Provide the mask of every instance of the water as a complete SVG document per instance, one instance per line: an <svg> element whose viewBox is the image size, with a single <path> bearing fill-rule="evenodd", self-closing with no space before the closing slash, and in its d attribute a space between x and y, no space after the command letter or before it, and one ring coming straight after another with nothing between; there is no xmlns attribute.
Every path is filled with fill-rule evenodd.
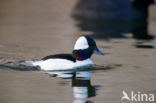
<svg viewBox="0 0 156 103"><path fill-rule="evenodd" d="M71 85L73 92L73 97L76 99L72 102L75 103L83 103L89 101L85 99L96 96L96 90L101 86L92 86L91 81L91 77L92 73L91 70L95 70L110 69L105 67L100 67L102 68L93 68L83 69L83 68L75 70L58 71L43 71L51 77L58 77L55 79L60 78L65 79L69 79L71 80L71 84L73 85ZM5 70L7 69L23 71L40 71L40 69L36 67L17 66L13 65L15 66L0 65L1 70L2 69L6 69Z"/></svg>
<svg viewBox="0 0 156 103"><path fill-rule="evenodd" d="M112 66L114 65L107 67L94 65L96 66L89 68L82 68L70 70L57 70L45 71L41 71L39 67L31 67L20 65L21 61L12 61L0 65L0 69L4 70L8 70L25 71L38 71L43 72L47 74L47 76L50 75L48 76L55 78L53 77L65 79L69 79L71 83L72 90L73 96L75 99L74 98L73 103L94 103L91 101L86 99L93 97L95 97L97 95L96 91L100 89L101 86L99 85L92 85L91 83L91 79L92 73L93 71L106 70L113 69L113 68L118 66L119 65Z"/></svg>
<svg viewBox="0 0 156 103"><path fill-rule="evenodd" d="M63 72L48 72L48 74L53 75L54 75L59 78L67 79L71 79L73 92L73 97L75 98L74 103L76 103L78 101L83 101L83 103L85 99L96 96L96 87L94 86L92 86L91 81L91 75L92 75L91 71L79 71L75 72L71 71L65 72L61 71Z"/></svg>
<svg viewBox="0 0 156 103"><path fill-rule="evenodd" d="M129 21L118 19L100 19L90 18L88 19L71 16L71 13L79 2L68 0L64 2L56 0L42 1L34 0L33 2L28 0L26 1L22 0L20 1L16 0L12 1L2 0L0 4L0 52L0 103L47 103L51 102L60 103L83 103L87 102L92 103L121 103L122 91L129 93L132 91L156 94L156 69L155 71L156 64L155 33L156 35L155 27L156 21L155 6L150 8L148 23L147 20ZM20 66L19 63L22 60L31 60L35 59L39 60L45 56L58 53L71 53L76 39L81 35L87 35L94 38L100 50L104 51L105 55L103 56L93 55L91 59L93 60L96 65L95 67L85 70L71 71L49 71L49 75L46 71L41 71L37 68L35 68Z"/></svg>

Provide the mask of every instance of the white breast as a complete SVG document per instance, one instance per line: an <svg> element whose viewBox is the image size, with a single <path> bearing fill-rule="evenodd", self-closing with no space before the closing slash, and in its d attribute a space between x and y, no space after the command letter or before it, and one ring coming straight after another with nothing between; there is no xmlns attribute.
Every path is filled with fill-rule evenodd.
<svg viewBox="0 0 156 103"><path fill-rule="evenodd" d="M63 59L50 59L42 61L37 61L32 64L35 66L40 66L41 70L47 70L45 71L50 70L60 70L73 69L85 67L92 66L94 63L89 59L86 60L73 62L69 60Z"/></svg>
<svg viewBox="0 0 156 103"><path fill-rule="evenodd" d="M90 59L85 59L87 60L79 61L77 60L75 64L75 66L76 68L89 67L94 65L93 61Z"/></svg>

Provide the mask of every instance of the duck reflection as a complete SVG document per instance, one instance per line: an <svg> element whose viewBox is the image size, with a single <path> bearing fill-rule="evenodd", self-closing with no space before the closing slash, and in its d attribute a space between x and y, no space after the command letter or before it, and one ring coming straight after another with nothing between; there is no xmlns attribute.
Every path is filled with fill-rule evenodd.
<svg viewBox="0 0 156 103"><path fill-rule="evenodd" d="M75 99L73 103L94 103L85 99L96 96L96 87L91 85L91 78L92 72L90 71L75 71L77 72L69 71L61 71L57 72L49 72L47 73L54 77L57 77L65 79L72 79L73 95Z"/></svg>
<svg viewBox="0 0 156 103"><path fill-rule="evenodd" d="M91 79L90 81L91 77L91 72L89 71L85 71L81 72L78 72L74 73L72 80L73 93L75 98L78 99L83 99L95 96L96 95L96 91L95 87L91 85Z"/></svg>

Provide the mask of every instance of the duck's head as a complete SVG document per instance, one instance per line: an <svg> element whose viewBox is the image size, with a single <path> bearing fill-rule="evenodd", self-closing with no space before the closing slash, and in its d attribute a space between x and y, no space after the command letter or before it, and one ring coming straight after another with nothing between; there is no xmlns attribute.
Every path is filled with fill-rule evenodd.
<svg viewBox="0 0 156 103"><path fill-rule="evenodd" d="M74 49L72 53L73 57L77 60L81 60L79 61L84 60L85 60L89 58L90 58L93 53L101 55L104 55L104 53L97 48L95 41L91 38L87 36L82 36L80 37L79 37L75 44Z"/></svg>

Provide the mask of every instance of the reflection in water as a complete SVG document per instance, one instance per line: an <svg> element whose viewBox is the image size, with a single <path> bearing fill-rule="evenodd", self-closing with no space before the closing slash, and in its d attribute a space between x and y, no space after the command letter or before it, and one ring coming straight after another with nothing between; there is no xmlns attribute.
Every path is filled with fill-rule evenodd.
<svg viewBox="0 0 156 103"><path fill-rule="evenodd" d="M76 100L72 103L92 103L94 102L83 100Z"/></svg>
<svg viewBox="0 0 156 103"><path fill-rule="evenodd" d="M82 31L87 32L91 32L91 35L95 38L99 39L103 39L108 40L114 38L125 38L127 37L123 34L132 33L133 37L134 38L140 40L149 40L153 39L153 36L148 34L148 24L146 19L132 20L118 20L96 19L77 18L75 18L77 21L77 25Z"/></svg>
<svg viewBox="0 0 156 103"><path fill-rule="evenodd" d="M137 20L133 20L132 23L132 27L131 25L132 31L131 30L132 33L134 38L140 40L149 40L153 39L153 36L148 34L148 24L147 19L141 19Z"/></svg>
<svg viewBox="0 0 156 103"><path fill-rule="evenodd" d="M130 32L130 23L129 21L121 20L117 20L101 19L95 19L79 18L75 18L77 21L77 25L82 31L87 32L91 32L91 36L93 36L95 38L99 39L103 39L108 40L114 38L124 38L126 37L122 34Z"/></svg>
<svg viewBox="0 0 156 103"><path fill-rule="evenodd" d="M131 2L128 0L116 0L118 1L111 0L107 0L103 1L99 0L89 0L79 0L79 2L75 7L72 13L72 17L77 21L77 25L81 30L85 32L89 32L93 37L100 39L104 39L121 38L126 38L125 33L132 33L132 34L135 39L144 40L149 40L153 39L153 36L148 34L148 8L150 5L150 4L154 3L153 0L132 0Z"/></svg>
<svg viewBox="0 0 156 103"><path fill-rule="evenodd" d="M72 79L73 94L75 98L75 99L73 103L93 103L90 101L84 100L90 97L92 97L96 96L96 90L95 86L92 86L91 83L91 73L92 75L91 71L75 71L77 72L69 71L60 71L56 72L48 72L48 74L49 74L56 77L67 79Z"/></svg>
<svg viewBox="0 0 156 103"><path fill-rule="evenodd" d="M148 9L150 5L151 4L155 2L152 0L133 0L132 3L132 8L133 12L137 15L139 15L139 18L135 19L133 19L132 24L132 29L133 37L137 39L149 40L154 38L152 37L154 36L149 35L148 32L148 14L149 16L148 11Z"/></svg>
<svg viewBox="0 0 156 103"><path fill-rule="evenodd" d="M66 79L71 79L73 76L73 72L71 71L59 71L61 72L57 71L59 72L55 71L57 72L47 72L50 76L55 77Z"/></svg>
<svg viewBox="0 0 156 103"><path fill-rule="evenodd" d="M153 36L153 39L148 42L150 43L148 43L144 41L145 42L137 42L135 45L135 47L139 48L148 49L155 49L156 47L156 36Z"/></svg>
<svg viewBox="0 0 156 103"><path fill-rule="evenodd" d="M130 0L79 0L74 9L72 13L73 16L83 18L97 18L114 19L127 19L131 18L131 7Z"/></svg>
<svg viewBox="0 0 156 103"><path fill-rule="evenodd" d="M136 47L139 48L146 48L144 49L148 48L151 49L149 48L154 48L154 46L150 45L141 45L137 44Z"/></svg>
<svg viewBox="0 0 156 103"><path fill-rule="evenodd" d="M92 73L91 71L105 70L109 70L120 66L120 65L101 66L95 65L94 67L90 68L81 68L72 70L56 71L43 71L49 74L50 76L55 77L66 79L71 79L72 83L72 85L71 85L73 89L73 95L75 99L73 102L74 103L93 103L93 102L86 99L92 97L96 96L96 90L101 86L95 85L97 86L93 86L91 83L91 79ZM22 71L40 70L37 68L33 68L25 67L21 65L16 65L20 63L18 61L17 64L12 62L10 62L8 63L10 64L0 64L0 69L10 69Z"/></svg>
<svg viewBox="0 0 156 103"><path fill-rule="evenodd" d="M72 84L74 96L76 99L83 99L95 96L96 95L95 91L95 87L91 85L91 80L90 82L91 76L91 72L89 71L85 71L81 72L78 72L74 73L72 80Z"/></svg>

